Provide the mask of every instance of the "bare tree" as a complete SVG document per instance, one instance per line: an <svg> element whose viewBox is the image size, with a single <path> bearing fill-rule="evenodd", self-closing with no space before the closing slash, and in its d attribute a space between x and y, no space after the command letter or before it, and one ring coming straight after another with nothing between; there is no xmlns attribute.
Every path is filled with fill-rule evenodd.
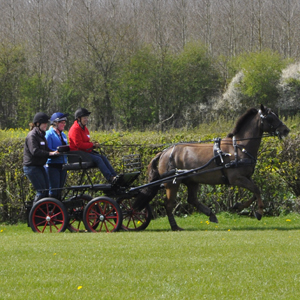
<svg viewBox="0 0 300 300"><path fill-rule="evenodd" d="M187 42L189 33L188 32L188 1L186 0L174 0L173 3L170 13L170 25L173 32L174 40L174 47L179 50L179 51L183 49Z"/></svg>

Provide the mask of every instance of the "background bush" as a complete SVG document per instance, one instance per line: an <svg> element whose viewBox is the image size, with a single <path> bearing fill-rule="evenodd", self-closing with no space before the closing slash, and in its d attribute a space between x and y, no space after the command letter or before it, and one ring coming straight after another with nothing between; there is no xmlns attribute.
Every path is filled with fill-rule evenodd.
<svg viewBox="0 0 300 300"><path fill-rule="evenodd" d="M298 148L300 137L299 133L293 133L282 142L275 137L263 138L258 157L257 165L253 177L261 190L266 214L277 215L299 210L300 178L300 154ZM234 126L230 122L219 125L219 121L209 124L205 124L196 130L171 131L167 133L159 133L154 131L140 132L91 132L92 140L97 140L104 144L102 148L118 172L123 172L122 157L129 154L140 154L142 162L142 172L135 184L137 186L147 183L147 166L155 154L174 143L186 141L200 141L210 140L216 137L225 137L227 133L219 131ZM28 131L22 130L0 131L0 220L11 223L23 220L25 215L24 202L32 200L35 193L27 178L23 176L22 164L24 139ZM202 185L199 191L198 197L205 204L213 208L216 212L227 211L235 202L245 200L249 197L250 193L244 189L222 185L214 186ZM186 188L182 186L178 193L176 208L174 212L178 216L195 213L194 208L187 204ZM162 188L151 203L156 216L164 215L165 211L163 205L164 191ZM94 183L105 182L102 174L94 168L91 173L91 177ZM76 184L79 174L73 171L68 174L67 185ZM297 130L298 119L289 120L288 126ZM248 214L253 213L251 208L243 213ZM204 134L208 132L215 132L212 134Z"/></svg>

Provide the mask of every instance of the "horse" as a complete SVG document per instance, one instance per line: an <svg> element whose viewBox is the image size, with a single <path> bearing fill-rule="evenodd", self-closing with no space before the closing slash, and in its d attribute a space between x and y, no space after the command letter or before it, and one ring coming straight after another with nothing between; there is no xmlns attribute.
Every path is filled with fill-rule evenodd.
<svg viewBox="0 0 300 300"><path fill-rule="evenodd" d="M261 197L260 190L251 177L253 175L257 159L257 155L261 142L264 133L281 138L287 136L290 130L270 108L265 107L261 104L260 109L250 108L238 119L232 132L222 139L216 139L214 144L210 143L181 143L175 144L160 152L153 158L148 166L148 179L150 184L142 189L135 199L134 208L141 209L152 200L157 193L160 187L156 182L165 178L167 181L162 181L166 191L165 208L172 231L184 230L177 225L172 212L175 200L180 184L186 184L188 191L188 203L193 205L200 212L206 214L211 222L218 223L218 219L211 209L197 200L197 192L200 184L218 185L223 184L241 187L249 190L253 195L246 203L236 203L233 207L233 209L240 211L248 207L257 199L257 210L254 215L258 220L262 219L264 206Z"/></svg>

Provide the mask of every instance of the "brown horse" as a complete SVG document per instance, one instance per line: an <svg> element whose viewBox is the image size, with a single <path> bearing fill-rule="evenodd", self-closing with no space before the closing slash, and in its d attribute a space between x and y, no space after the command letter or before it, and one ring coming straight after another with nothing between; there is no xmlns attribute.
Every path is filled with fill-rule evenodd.
<svg viewBox="0 0 300 300"><path fill-rule="evenodd" d="M239 118L233 131L227 135L227 137L221 140L216 140L215 143L179 143L172 146L159 153L153 158L148 167L149 178L149 182L154 182L166 178L164 184L166 191L165 207L172 230L182 230L177 224L174 218L172 211L179 186L182 183L186 185L188 189L188 202L196 207L198 211L206 214L211 222L218 222L217 218L211 210L197 200L197 192L199 187L199 183L204 184L216 185L221 184L228 184L232 186L238 186L247 189L253 193L253 197L244 203L237 203L233 208L239 210L249 207L254 200L257 200L258 209L255 213L256 218L260 220L263 214L263 203L261 197L260 190L251 178L255 168L257 155L261 140L264 132L281 137L288 135L290 130L278 117L272 110L261 105L260 110L252 108ZM145 187L138 195L134 206L139 209L142 208L153 199L159 188L156 184ZM174 180L169 180L171 174L181 174Z"/></svg>

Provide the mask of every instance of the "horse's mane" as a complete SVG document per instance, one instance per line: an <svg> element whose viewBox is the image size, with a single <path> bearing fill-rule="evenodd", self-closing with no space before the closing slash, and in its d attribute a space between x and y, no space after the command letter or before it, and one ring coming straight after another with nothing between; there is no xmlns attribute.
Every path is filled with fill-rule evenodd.
<svg viewBox="0 0 300 300"><path fill-rule="evenodd" d="M232 132L227 135L227 137L232 137L237 134L246 120L247 120L254 115L257 114L258 110L254 108L250 108L239 118L235 126L235 127Z"/></svg>

